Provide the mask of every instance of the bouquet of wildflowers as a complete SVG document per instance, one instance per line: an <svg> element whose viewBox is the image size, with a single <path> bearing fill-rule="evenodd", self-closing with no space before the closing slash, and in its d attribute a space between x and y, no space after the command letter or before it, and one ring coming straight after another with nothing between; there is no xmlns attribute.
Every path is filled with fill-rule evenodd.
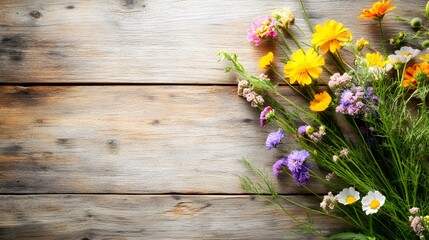
<svg viewBox="0 0 429 240"><path fill-rule="evenodd" d="M299 221L282 207L284 200L310 212L330 216L344 221L350 228L349 232L335 234L328 239L429 239L429 113L428 109L429 77L429 55L418 50L429 47L429 31L418 17L411 20L414 33L401 33L389 40L397 50L388 55L385 44L382 21L386 13L395 9L390 0L382 0L363 10L359 18L373 20L381 35L382 50L376 51L363 37L354 42L352 32L341 23L334 20L328 20L313 27L302 2L302 11L312 32L309 42L298 41L293 32L306 35L295 23L294 15L289 8L273 11L272 15L259 17L249 30L247 38L257 46L264 42L275 43L281 53L276 62L273 52L269 52L259 60L259 66L265 72L258 76L250 75L240 63L237 55L221 51L219 55L233 63L225 69L238 74L238 94L246 99L252 107L260 110L260 127L270 124L279 128L267 136L266 143L267 150L283 151L279 146L286 137L294 139L300 148L284 150L284 156L273 163L272 171L274 175L286 174L291 176L296 184L306 189L320 199L320 208L310 208L295 202L289 198L278 194L264 172L253 167L247 160L243 162L261 178L256 180L241 176L243 188L257 194L279 207L290 217ZM314 180L324 182L329 190L324 197L315 193L305 185ZM285 87L292 89L308 102L307 106L294 102L284 92ZM309 230L322 237L320 230L312 228L311 222L302 224ZM279 73L273 65L282 65L285 73ZM283 84L277 84L268 77L274 76ZM429 20L429 1L424 13ZM271 192L271 197L262 194ZM317 166L323 173L315 171ZM343 59L353 59L349 63Z"/></svg>

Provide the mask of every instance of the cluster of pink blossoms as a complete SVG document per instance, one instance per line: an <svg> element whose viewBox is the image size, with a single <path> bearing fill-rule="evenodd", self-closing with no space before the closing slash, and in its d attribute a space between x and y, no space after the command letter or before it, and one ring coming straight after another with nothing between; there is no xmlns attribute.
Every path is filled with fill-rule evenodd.
<svg viewBox="0 0 429 240"><path fill-rule="evenodd" d="M322 202L321 201L320 206L324 211L328 213L333 211L335 207L335 205L338 201L337 197L332 194L332 192L329 192L328 195L325 195Z"/></svg>
<svg viewBox="0 0 429 240"><path fill-rule="evenodd" d="M264 104L264 100L263 97L256 93L252 88L247 80L240 80L238 84L238 92L237 90L238 95L243 97L249 102L250 102L252 107L255 107L260 106Z"/></svg>
<svg viewBox="0 0 429 240"><path fill-rule="evenodd" d="M424 235L425 227L426 225L427 227L429 220L429 216L426 216L422 217L418 215L419 211L419 208L415 207L412 208L408 210L412 215L416 215L414 216L409 216L410 225L413 230L417 236L421 239L425 239L425 233Z"/></svg>
<svg viewBox="0 0 429 240"><path fill-rule="evenodd" d="M260 45L261 41L270 37L274 37L277 36L277 32L275 30L276 20L272 19L271 16L261 16L256 20L248 30L247 40L254 42L256 46Z"/></svg>

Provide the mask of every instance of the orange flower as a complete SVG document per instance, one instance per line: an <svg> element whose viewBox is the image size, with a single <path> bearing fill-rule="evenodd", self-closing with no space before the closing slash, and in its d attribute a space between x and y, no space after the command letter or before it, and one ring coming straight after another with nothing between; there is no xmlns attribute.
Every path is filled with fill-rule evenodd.
<svg viewBox="0 0 429 240"><path fill-rule="evenodd" d="M314 100L310 102L310 110L313 111L318 112L326 110L329 106L332 100L331 96L325 90L324 92L317 94L314 96Z"/></svg>
<svg viewBox="0 0 429 240"><path fill-rule="evenodd" d="M414 64L414 65L407 68L404 77L402 84L402 87L406 88L407 87L415 88L417 85L421 77L422 78L427 79L429 76L429 63L425 62L424 62L420 64Z"/></svg>
<svg viewBox="0 0 429 240"><path fill-rule="evenodd" d="M386 0L381 0L381 1L374 3L370 9L363 9L361 15L359 16L360 18L369 19L381 20L387 12L392 10L396 8L396 6L389 7L392 0L390 0L384 1Z"/></svg>

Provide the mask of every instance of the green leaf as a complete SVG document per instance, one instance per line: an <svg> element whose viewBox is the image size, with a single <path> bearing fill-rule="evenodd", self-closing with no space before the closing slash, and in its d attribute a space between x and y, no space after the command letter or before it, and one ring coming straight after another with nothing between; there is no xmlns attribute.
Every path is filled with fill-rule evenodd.
<svg viewBox="0 0 429 240"><path fill-rule="evenodd" d="M332 235L327 239L332 240L367 240L374 239L363 234L356 233L350 232L342 232L344 233L339 233Z"/></svg>

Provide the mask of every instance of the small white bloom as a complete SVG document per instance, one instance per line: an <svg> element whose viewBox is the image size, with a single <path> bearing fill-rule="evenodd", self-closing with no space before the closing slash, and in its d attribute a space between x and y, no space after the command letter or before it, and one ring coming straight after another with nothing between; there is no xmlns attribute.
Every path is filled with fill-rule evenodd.
<svg viewBox="0 0 429 240"><path fill-rule="evenodd" d="M279 26L283 27L284 28L288 28L295 23L295 18L290 8L284 8L281 10L274 10L272 13L273 19L274 17L277 21Z"/></svg>
<svg viewBox="0 0 429 240"><path fill-rule="evenodd" d="M408 61L406 56L398 55L389 55L388 58L391 64L393 64L393 65L406 63Z"/></svg>
<svg viewBox="0 0 429 240"><path fill-rule="evenodd" d="M420 52L420 50L411 48L412 47L404 46L397 50L396 49L395 53L397 56L401 56L405 57L406 61L404 63L408 62L409 61L413 58L417 56Z"/></svg>
<svg viewBox="0 0 429 240"><path fill-rule="evenodd" d="M333 161L336 162L338 161L339 157L336 155L333 156Z"/></svg>
<svg viewBox="0 0 429 240"><path fill-rule="evenodd" d="M366 215L377 213L380 207L384 205L385 201L386 198L378 191L373 191L375 192L370 191L366 196L362 198L362 208L366 213Z"/></svg>
<svg viewBox="0 0 429 240"><path fill-rule="evenodd" d="M348 187L350 188L344 188L340 193L336 195L336 198L339 200L337 201L341 203L344 205L352 204L359 200L360 198L360 193L356 191L353 187Z"/></svg>
<svg viewBox="0 0 429 240"><path fill-rule="evenodd" d="M348 150L347 148L343 148L340 152L340 156L348 156L349 151Z"/></svg>
<svg viewBox="0 0 429 240"><path fill-rule="evenodd" d="M333 192L329 192L328 195L325 195L322 202L321 201L320 206L325 212L329 212L328 213L333 211L335 207L335 205L337 201L336 197L331 193Z"/></svg>
<svg viewBox="0 0 429 240"><path fill-rule="evenodd" d="M262 81L270 81L270 78L267 77L269 76L263 73L262 73L257 77Z"/></svg>
<svg viewBox="0 0 429 240"><path fill-rule="evenodd" d="M326 181L331 181L334 176L334 172L330 172L332 173L328 173L325 177Z"/></svg>
<svg viewBox="0 0 429 240"><path fill-rule="evenodd" d="M419 212L419 208L415 207L414 207L410 209L409 208L409 212L412 214L417 214Z"/></svg>

